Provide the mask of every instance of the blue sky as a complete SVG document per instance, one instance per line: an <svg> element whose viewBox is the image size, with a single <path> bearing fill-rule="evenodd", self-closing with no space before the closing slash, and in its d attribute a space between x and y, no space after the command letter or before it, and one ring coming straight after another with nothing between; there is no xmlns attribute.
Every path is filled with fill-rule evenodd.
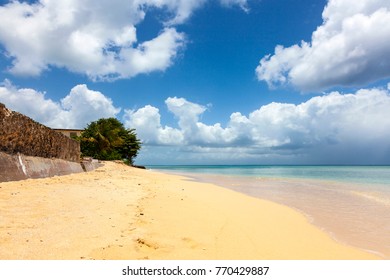
<svg viewBox="0 0 390 280"><path fill-rule="evenodd" d="M102 117L116 117L128 127L135 128L144 145L136 161L139 164L390 164L390 58L390 2L383 0L361 0L358 5L354 0L309 1L233 0L141 0L91 1L42 0L38 1L0 1L0 101L13 110L21 112L50 127L83 128L90 122Z"/></svg>

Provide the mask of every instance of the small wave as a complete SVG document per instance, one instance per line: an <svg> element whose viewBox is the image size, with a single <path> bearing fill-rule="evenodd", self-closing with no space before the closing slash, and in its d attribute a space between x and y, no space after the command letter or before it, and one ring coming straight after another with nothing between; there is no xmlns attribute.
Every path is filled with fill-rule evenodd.
<svg viewBox="0 0 390 280"><path fill-rule="evenodd" d="M365 198L369 200L374 201L383 205L390 206L390 197L387 197L385 194L377 192L370 192L354 191L350 191L350 193L352 193L354 195Z"/></svg>

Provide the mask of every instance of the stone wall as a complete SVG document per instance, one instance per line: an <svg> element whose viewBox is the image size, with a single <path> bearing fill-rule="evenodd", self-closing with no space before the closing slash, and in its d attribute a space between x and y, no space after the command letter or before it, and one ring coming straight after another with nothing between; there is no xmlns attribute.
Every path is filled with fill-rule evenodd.
<svg viewBox="0 0 390 280"><path fill-rule="evenodd" d="M8 154L15 155L19 153L28 156L47 158L55 158L75 162L79 162L80 158L80 146L78 142L71 139L21 114L10 110L0 103L0 151Z"/></svg>

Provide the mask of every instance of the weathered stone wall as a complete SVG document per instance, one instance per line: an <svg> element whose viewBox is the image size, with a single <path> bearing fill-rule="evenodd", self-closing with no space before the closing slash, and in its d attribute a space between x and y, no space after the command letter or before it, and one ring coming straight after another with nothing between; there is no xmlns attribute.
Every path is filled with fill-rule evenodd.
<svg viewBox="0 0 390 280"><path fill-rule="evenodd" d="M79 162L80 158L80 146L78 142L71 139L21 114L10 110L0 103L0 151L13 155L20 153L29 156L48 158L55 158L75 162Z"/></svg>

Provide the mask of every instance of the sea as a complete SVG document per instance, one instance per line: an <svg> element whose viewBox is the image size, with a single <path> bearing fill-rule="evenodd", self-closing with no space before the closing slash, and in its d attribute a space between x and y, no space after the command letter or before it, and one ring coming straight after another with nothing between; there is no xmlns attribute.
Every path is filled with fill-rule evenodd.
<svg viewBox="0 0 390 280"><path fill-rule="evenodd" d="M268 200L291 207L305 215L310 222L324 231L339 242L371 252L385 259L390 259L390 166L300 166L224 165L160 166L146 166L151 169L173 174L183 175L192 180L211 183L255 197Z"/></svg>

